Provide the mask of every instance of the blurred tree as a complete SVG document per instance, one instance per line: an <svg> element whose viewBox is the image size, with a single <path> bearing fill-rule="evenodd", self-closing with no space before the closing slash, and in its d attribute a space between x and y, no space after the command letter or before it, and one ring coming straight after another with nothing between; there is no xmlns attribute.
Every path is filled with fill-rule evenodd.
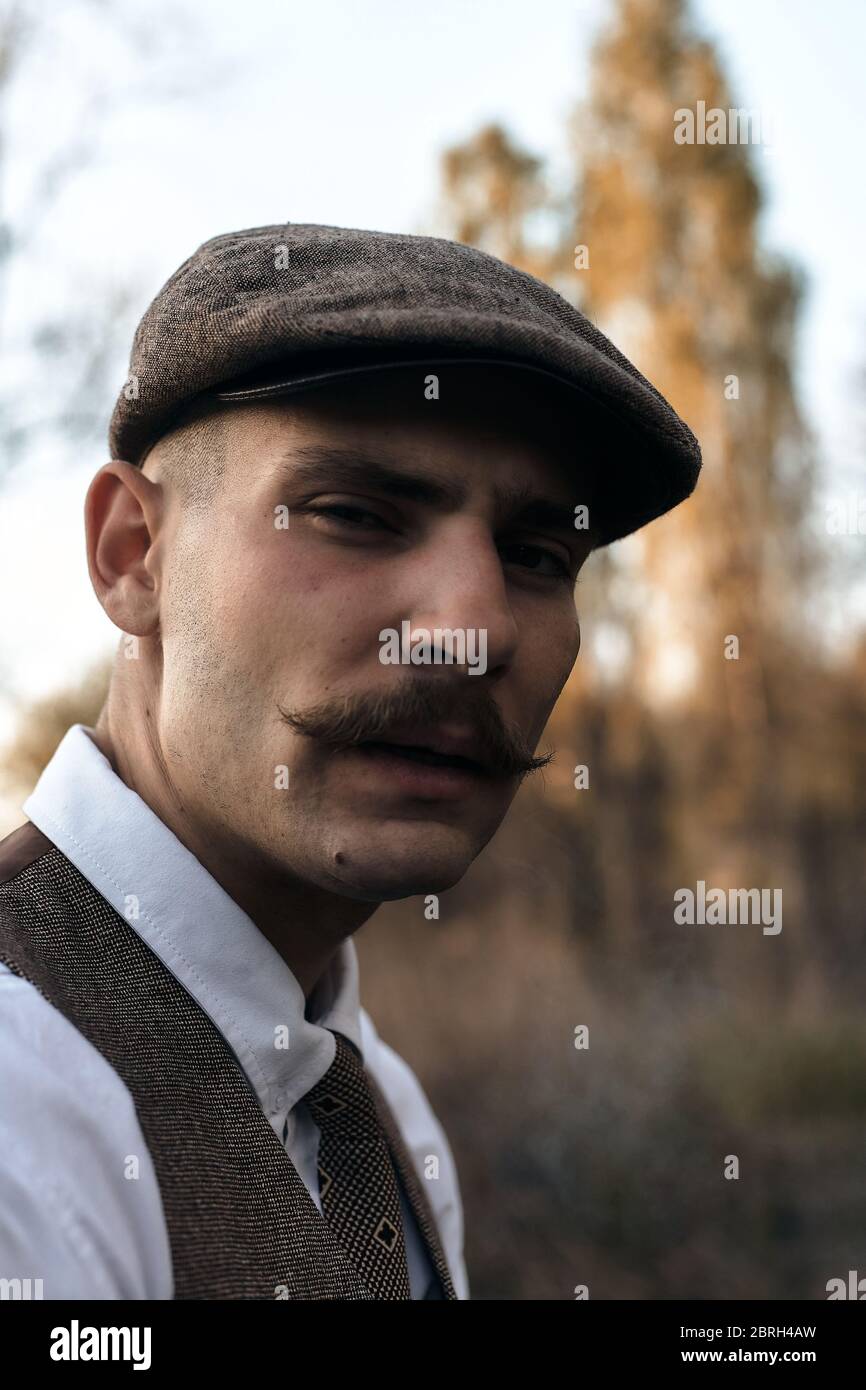
<svg viewBox="0 0 866 1390"><path fill-rule="evenodd" d="M572 132L580 168L576 239L589 245L592 262L584 278L583 306L670 399L702 440L705 468L693 499L639 535L642 604L632 634L629 684L651 700L686 694L741 737L751 728L765 739L772 700L780 698L801 645L800 617L817 562L807 523L814 505L812 453L792 383L793 334L802 287L799 273L762 252L756 235L761 196L748 143L675 143L675 113L700 101L726 112L735 105L710 44L693 35L681 0L617 0L613 23L595 49L590 100L576 115ZM739 660L724 660L726 636L739 638Z"/></svg>
<svg viewBox="0 0 866 1390"><path fill-rule="evenodd" d="M0 775L0 790L13 804L18 803L28 795L68 729L77 722L93 727L104 702L111 670L111 660L107 659L97 663L77 682L40 700L32 702L21 714L13 742L5 749ZM15 813L14 819L17 823L25 818Z"/></svg>
<svg viewBox="0 0 866 1390"><path fill-rule="evenodd" d="M51 147L37 151L34 133L13 117L12 110L22 91L32 90L29 116L42 107L35 94L41 83L30 76L30 65L38 65L58 16L31 2L17 0L0 5L0 188L9 188L11 171L24 159L24 140L31 146L25 189L14 205L8 194L0 205L0 358L4 364L0 382L0 479L48 434L60 432L71 447L92 435L102 422L100 410L107 393L107 374L115 362L119 346L118 328L129 299L123 288L105 288L101 297L80 309L74 306L72 292L76 268L69 265L69 294L46 308L32 310L24 321L18 316L9 323L9 295L16 276L34 271L30 262L67 186L90 160L108 105L105 92L89 91L76 120L55 123Z"/></svg>
<svg viewBox="0 0 866 1390"><path fill-rule="evenodd" d="M76 451L102 440L111 402L122 380L131 306L138 295L132 278L119 284L97 277L89 285L56 228L63 225L63 196L99 157L103 136L124 109L181 98L188 101L205 82L226 78L205 62L198 34L198 63L192 73L187 58L191 33L189 17L178 6L149 6L143 16L129 0L70 0L48 7L35 0L0 0L0 369L0 484L15 464L32 459L35 448L49 441L53 452ZM49 90L56 107L52 113L44 96Z"/></svg>

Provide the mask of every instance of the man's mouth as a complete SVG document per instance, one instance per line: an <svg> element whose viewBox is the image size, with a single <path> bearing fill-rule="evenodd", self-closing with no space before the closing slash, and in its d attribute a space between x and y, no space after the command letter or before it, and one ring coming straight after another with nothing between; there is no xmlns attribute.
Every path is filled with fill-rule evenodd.
<svg viewBox="0 0 866 1390"><path fill-rule="evenodd" d="M383 741L370 741L356 745L359 749L374 755L378 753L397 757L408 761L435 767L454 768L481 775L488 771L480 761L459 754L442 752L423 745L406 744Z"/></svg>

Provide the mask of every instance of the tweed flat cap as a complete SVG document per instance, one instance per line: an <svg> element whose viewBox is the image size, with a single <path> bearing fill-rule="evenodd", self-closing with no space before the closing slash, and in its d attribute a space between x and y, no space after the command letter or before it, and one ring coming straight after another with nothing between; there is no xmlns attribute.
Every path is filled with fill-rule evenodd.
<svg viewBox="0 0 866 1390"><path fill-rule="evenodd" d="M349 373L378 371L409 363L484 362L543 375L563 402L562 426L576 441L575 468L587 469L587 453L576 442L600 427L605 444L604 462L593 485L593 526L597 546L619 539L674 507L694 490L702 462L699 442L661 394L581 312L544 282L478 249L446 239L308 224L278 224L219 235L205 242L169 279L144 314L134 336L129 376L114 408L108 437L112 456L137 465L185 407L202 395L229 401L263 399L307 390Z"/></svg>

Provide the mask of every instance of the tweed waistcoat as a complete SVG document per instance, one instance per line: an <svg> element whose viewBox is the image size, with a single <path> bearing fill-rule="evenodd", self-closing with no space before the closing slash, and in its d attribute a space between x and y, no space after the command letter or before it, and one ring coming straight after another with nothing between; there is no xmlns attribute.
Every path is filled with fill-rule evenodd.
<svg viewBox="0 0 866 1390"><path fill-rule="evenodd" d="M29 822L0 843L0 962L35 986L104 1057L129 1089L157 1176L171 1249L176 1299L369 1300L372 1296L317 1208L268 1119L236 1056L210 1018L130 925L42 832ZM438 1280L438 1289L427 1297L456 1298L432 1209L385 1097L369 1070L368 1077L400 1183L412 1208Z"/></svg>

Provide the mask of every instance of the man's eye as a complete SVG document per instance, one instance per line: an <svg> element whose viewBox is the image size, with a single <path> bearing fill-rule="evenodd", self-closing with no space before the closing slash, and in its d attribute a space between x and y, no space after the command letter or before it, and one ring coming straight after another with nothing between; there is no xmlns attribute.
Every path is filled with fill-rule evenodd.
<svg viewBox="0 0 866 1390"><path fill-rule="evenodd" d="M558 555L541 547L529 544L515 544L500 547L503 558L509 563L515 563L533 572L547 577L570 578L570 570L568 564Z"/></svg>
<svg viewBox="0 0 866 1390"><path fill-rule="evenodd" d="M323 516L340 524L358 529L386 528L387 524L380 516L366 509L347 504L331 504L308 508L314 515Z"/></svg>

